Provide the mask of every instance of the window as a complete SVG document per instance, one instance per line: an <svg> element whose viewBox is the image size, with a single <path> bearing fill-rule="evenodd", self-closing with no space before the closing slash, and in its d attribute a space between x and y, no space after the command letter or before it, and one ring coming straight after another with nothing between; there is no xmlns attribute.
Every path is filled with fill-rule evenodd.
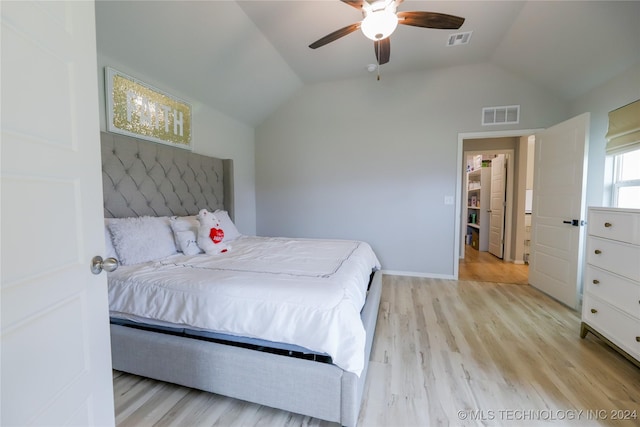
<svg viewBox="0 0 640 427"><path fill-rule="evenodd" d="M611 204L615 207L640 209L640 99L609 112L609 124L606 136L607 140L606 151L608 157L606 163L613 173L607 175L612 178ZM613 161L611 165L609 159Z"/></svg>
<svg viewBox="0 0 640 427"><path fill-rule="evenodd" d="M627 208L635 208L640 209L640 148L620 154L614 155L614 166L613 171L614 175L613 184L613 195L612 205L616 207Z"/></svg>

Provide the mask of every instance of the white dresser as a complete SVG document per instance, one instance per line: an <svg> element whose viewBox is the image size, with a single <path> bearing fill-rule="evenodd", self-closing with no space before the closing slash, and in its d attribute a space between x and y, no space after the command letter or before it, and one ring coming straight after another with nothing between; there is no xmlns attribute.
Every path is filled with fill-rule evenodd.
<svg viewBox="0 0 640 427"><path fill-rule="evenodd" d="M593 207L589 209L587 225L588 233L586 248L586 263L584 275L582 321L580 334L583 339L589 331L602 338L640 367L640 209L599 208Z"/></svg>

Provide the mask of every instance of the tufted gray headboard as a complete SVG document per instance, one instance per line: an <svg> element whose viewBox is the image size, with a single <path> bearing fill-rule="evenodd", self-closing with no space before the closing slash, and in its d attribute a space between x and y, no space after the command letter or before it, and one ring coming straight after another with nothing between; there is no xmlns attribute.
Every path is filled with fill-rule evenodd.
<svg viewBox="0 0 640 427"><path fill-rule="evenodd" d="M193 215L203 208L211 210L222 209L228 211L230 218L234 220L233 195L233 161L229 159L225 160L192 153L186 150L113 133L101 132L102 171L105 218L134 217L148 215L152 216Z"/></svg>

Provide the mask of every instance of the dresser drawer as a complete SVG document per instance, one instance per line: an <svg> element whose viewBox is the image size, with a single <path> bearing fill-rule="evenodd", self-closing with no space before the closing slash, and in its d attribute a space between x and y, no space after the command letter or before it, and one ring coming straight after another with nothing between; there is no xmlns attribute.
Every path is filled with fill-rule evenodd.
<svg viewBox="0 0 640 427"><path fill-rule="evenodd" d="M584 277L584 292L588 292L617 307L634 317L640 318L640 283L632 281L587 264Z"/></svg>
<svg viewBox="0 0 640 427"><path fill-rule="evenodd" d="M623 313L589 293L585 293L582 320L587 323L622 349L638 360L640 360L640 319L635 319Z"/></svg>
<svg viewBox="0 0 640 427"><path fill-rule="evenodd" d="M589 235L601 237L634 244L640 244L640 216L636 213L621 211L601 210L591 209L589 213L588 228Z"/></svg>
<svg viewBox="0 0 640 427"><path fill-rule="evenodd" d="M602 269L607 270L636 281L640 281L640 246L636 246L618 242L589 236L587 240L587 262Z"/></svg>

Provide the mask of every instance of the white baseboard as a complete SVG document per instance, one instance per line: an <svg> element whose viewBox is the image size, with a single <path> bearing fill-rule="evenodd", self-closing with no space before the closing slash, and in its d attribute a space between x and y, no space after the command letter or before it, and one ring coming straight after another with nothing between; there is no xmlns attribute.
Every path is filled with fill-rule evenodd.
<svg viewBox="0 0 640 427"><path fill-rule="evenodd" d="M383 268L382 273L388 275L405 276L426 278L445 279L453 280L456 278L452 275L448 275L432 273L416 272L403 271L389 270L384 270Z"/></svg>

